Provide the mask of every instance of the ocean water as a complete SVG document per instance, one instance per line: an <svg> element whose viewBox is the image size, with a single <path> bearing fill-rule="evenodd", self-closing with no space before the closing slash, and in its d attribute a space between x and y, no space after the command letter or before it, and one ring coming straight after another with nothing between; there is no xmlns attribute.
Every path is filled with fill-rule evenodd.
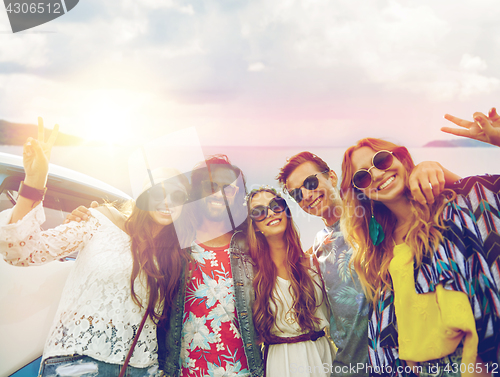
<svg viewBox="0 0 500 377"><path fill-rule="evenodd" d="M285 163L287 158L302 151L307 150L323 158L340 178L341 174L340 167L345 148L307 147L212 147L203 147L203 155L208 156L214 154L225 154L230 158L231 162L241 168L246 177L248 191L263 185L269 185L278 188L275 178L281 166ZM128 167L128 157L131 152L125 148L111 147L55 147L52 153L51 162L89 175L112 185L131 195L132 193ZM474 175L488 173L500 173L500 148L409 148L416 163L423 161L437 161L451 171L461 176ZM301 232L301 237L304 248L309 248L317 231L323 227L321 219L310 216L298 208L292 199L285 196L292 210L293 217ZM0 146L0 152L22 155L22 147L6 146ZM167 167L169 162L164 162Z"/></svg>

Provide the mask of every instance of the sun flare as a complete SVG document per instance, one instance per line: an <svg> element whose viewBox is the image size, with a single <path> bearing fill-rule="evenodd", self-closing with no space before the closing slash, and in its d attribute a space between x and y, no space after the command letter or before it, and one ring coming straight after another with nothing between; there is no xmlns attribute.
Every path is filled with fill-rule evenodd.
<svg viewBox="0 0 500 377"><path fill-rule="evenodd" d="M125 144L133 142L134 136L132 130L132 118L135 114L135 107L133 102L130 98L126 98L114 95L107 93L103 93L93 98L86 108L84 118L84 129L82 133L86 139L96 141L104 142L108 144Z"/></svg>

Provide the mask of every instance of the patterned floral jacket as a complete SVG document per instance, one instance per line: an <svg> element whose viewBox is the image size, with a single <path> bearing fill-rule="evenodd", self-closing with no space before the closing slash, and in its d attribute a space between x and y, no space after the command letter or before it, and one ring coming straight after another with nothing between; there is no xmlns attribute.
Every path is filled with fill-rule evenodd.
<svg viewBox="0 0 500 377"><path fill-rule="evenodd" d="M500 220L498 190L500 176L495 179L476 177L470 177L457 183L458 198L444 208L443 217L448 228L443 234L444 240L431 258L424 258L422 265L414 270L415 286L417 293L433 292L438 284L442 284L446 289L463 292L468 295L476 322L476 328L479 339L478 354L486 362L497 361L497 351L500 339L500 295L493 274L498 271L499 251L500 246L498 242L489 249L489 254L484 250L483 243L488 240L488 236L498 237L498 227ZM387 290L370 315L368 327L369 360L374 370L392 370L392 375L397 377L396 367L405 364L398 356L398 335L394 304L394 296L392 290ZM496 183L496 195L492 190ZM488 204L484 199L494 200Z"/></svg>

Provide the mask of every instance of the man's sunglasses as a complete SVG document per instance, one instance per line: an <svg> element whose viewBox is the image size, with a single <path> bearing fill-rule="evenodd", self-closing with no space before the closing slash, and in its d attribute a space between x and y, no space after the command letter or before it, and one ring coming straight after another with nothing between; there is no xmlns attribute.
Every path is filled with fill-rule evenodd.
<svg viewBox="0 0 500 377"><path fill-rule="evenodd" d="M219 191L223 189L226 196L231 197L235 196L239 190L239 187L235 185L231 184L224 184L222 185L215 182L213 182L209 180L203 180L202 182L201 180L201 185L202 189L206 192L211 192L214 194Z"/></svg>
<svg viewBox="0 0 500 377"><path fill-rule="evenodd" d="M364 189L370 186L373 180L370 170L374 168L374 167L380 170L387 170L392 166L394 157L391 151L382 150L376 153L372 158L372 166L368 169L360 169L355 172L352 179L352 183L356 188L360 189Z"/></svg>
<svg viewBox="0 0 500 377"><path fill-rule="evenodd" d="M298 188L293 189L289 191L288 192L291 197L298 203L300 203L303 199L302 191L301 188L303 187L307 189L308 190L314 190L318 187L319 183L319 181L317 177L318 174L323 174L328 172L330 170L325 170L325 171L308 176L303 182L303 184Z"/></svg>
<svg viewBox="0 0 500 377"><path fill-rule="evenodd" d="M257 222L260 222L266 219L268 215L268 209L271 209L275 213L281 213L286 210L287 206L286 202L283 198L279 197L275 197L269 202L268 206L259 205L251 209L249 215L251 219Z"/></svg>
<svg viewBox="0 0 500 377"><path fill-rule="evenodd" d="M155 202L161 202L167 200L168 205L173 207L182 205L186 203L188 199L187 193L179 188L178 186L169 184L164 184L160 183L147 190L147 193L150 199Z"/></svg>

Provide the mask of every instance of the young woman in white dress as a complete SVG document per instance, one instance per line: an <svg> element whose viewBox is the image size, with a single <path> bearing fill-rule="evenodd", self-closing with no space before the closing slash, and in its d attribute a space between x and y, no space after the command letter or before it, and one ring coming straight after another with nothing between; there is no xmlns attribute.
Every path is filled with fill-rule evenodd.
<svg viewBox="0 0 500 377"><path fill-rule="evenodd" d="M253 285L256 297L253 306L253 321L260 340L265 346L266 377L299 376L312 376L317 377L330 376L334 352L333 347L326 334L329 323L327 304L322 281L313 257L305 254L302 250L298 233L285 200L272 189L264 188L251 192L247 197L247 204L249 211L248 241L252 258L255 263Z"/></svg>
<svg viewBox="0 0 500 377"><path fill-rule="evenodd" d="M85 222L71 222L46 231L39 230L45 218L42 203L48 174L49 156L58 131L55 127L49 140L45 143L43 124L39 117L39 140L29 138L24 146L23 161L26 175L15 208L0 213L0 251L5 261L13 265L27 267L41 265L64 257L76 251L79 253L63 291L60 303L45 345L40 374L44 376L76 375L81 376L118 376L142 320L146 319L127 369L127 376L154 376L158 371L156 325L162 315L164 306L168 307L178 288L182 271L188 259L187 253L180 248L173 222L186 220L181 207L187 199L188 181L174 169L160 169L153 171L153 179L160 184L146 186L137 203L142 203L141 209L135 206L126 220L119 212L105 207L90 210L91 216Z"/></svg>

